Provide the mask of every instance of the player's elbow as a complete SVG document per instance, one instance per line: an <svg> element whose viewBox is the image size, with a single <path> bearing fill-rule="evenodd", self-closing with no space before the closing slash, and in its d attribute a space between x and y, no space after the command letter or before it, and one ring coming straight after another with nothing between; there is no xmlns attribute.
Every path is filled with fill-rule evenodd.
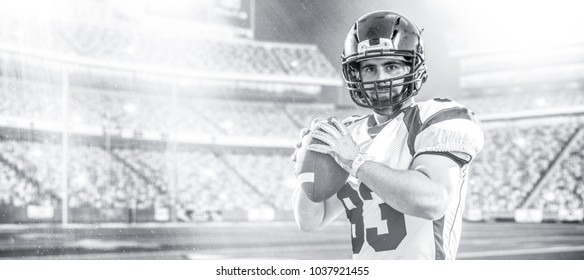
<svg viewBox="0 0 584 280"><path fill-rule="evenodd" d="M296 208L294 213L295 217L296 224L300 231L305 232L309 232L318 231L322 226L323 216L321 213L319 216L319 211L316 209ZM307 211L309 210L315 210L313 211Z"/></svg>
<svg viewBox="0 0 584 280"><path fill-rule="evenodd" d="M321 219L317 218L314 216L306 216L302 217L296 217L296 223L300 231L305 232L312 232L320 230L322 227L322 217Z"/></svg>
<svg viewBox="0 0 584 280"><path fill-rule="evenodd" d="M433 220L438 220L444 216L447 210L450 200L449 193L445 191L439 193L432 198L427 204L424 208L420 216L425 219L435 221Z"/></svg>
<svg viewBox="0 0 584 280"><path fill-rule="evenodd" d="M433 221L438 220L443 217L445 213L445 208L444 210L436 208L429 208L425 210L420 217L424 219Z"/></svg>

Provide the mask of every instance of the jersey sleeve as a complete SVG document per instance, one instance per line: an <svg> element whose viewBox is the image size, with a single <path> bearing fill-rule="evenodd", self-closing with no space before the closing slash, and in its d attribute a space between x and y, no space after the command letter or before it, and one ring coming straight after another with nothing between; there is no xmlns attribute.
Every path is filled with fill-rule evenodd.
<svg viewBox="0 0 584 280"><path fill-rule="evenodd" d="M461 106L454 106L449 108L443 108L430 115L423 121L415 141L414 146L415 156L424 153L448 153L449 156L454 156L466 162L470 162L482 149L484 144L484 135L480 121L476 117L474 113L465 107ZM461 154L470 156L469 157L459 156Z"/></svg>

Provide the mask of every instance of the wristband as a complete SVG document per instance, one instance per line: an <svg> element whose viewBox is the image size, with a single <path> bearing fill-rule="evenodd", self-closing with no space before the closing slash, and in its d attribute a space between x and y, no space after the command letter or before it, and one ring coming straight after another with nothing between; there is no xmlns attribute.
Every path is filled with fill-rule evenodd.
<svg viewBox="0 0 584 280"><path fill-rule="evenodd" d="M351 166L351 170L350 174L355 178L358 170L365 162L370 161L374 159L375 158L367 154L360 152L359 152L355 158Z"/></svg>

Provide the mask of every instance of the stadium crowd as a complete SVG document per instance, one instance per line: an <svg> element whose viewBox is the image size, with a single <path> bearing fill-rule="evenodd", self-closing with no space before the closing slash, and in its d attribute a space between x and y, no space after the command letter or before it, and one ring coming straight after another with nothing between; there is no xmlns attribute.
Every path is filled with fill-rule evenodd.
<svg viewBox="0 0 584 280"><path fill-rule="evenodd" d="M149 209L174 205L190 213L232 212L245 211L260 205L266 205L280 211L290 211L289 195L294 182L287 153L213 151L181 149L174 153L166 149L142 147L115 148L110 151L90 145L72 145L69 150L68 171L69 204L71 208L118 209ZM561 166L542 189L534 206L547 211L557 211L562 208L573 209L582 208L584 189L582 183L582 171L584 134L580 134L565 158L559 158L560 153L581 123L568 121L562 123L542 125L519 123L508 126L487 125L485 131L486 139L485 152L475 159L475 163L470 171L468 208L494 214L512 211L520 206L555 160L560 160ZM62 151L59 144L4 140L0 146L0 167L3 171L1 176L0 203L13 206L36 205L58 205L60 200Z"/></svg>
<svg viewBox="0 0 584 280"><path fill-rule="evenodd" d="M584 139L581 132L567 153L566 157L561 160L560 164L560 168L554 170L550 178L549 183L544 185L543 189L539 193L538 199L535 202L535 207L552 211L557 211L561 209L579 209L584 208L584 143Z"/></svg>
<svg viewBox="0 0 584 280"><path fill-rule="evenodd" d="M526 124L516 123L507 123L503 126L486 126L485 133L485 146L483 151L475 160L470 173L468 204L471 209L479 209L487 213L510 212L518 208L535 186L565 146L579 124L568 121L563 123L543 125L539 123L530 123Z"/></svg>
<svg viewBox="0 0 584 280"><path fill-rule="evenodd" d="M229 73L334 78L339 76L322 53L314 46L286 44L272 45L245 39L216 39L202 38L194 33L190 36L180 36L168 31L146 30L139 24L125 21L93 22L86 22L79 20L28 18L26 25L20 24L23 19L16 20L9 16L0 18L0 42L26 50L44 51L56 55L63 55L142 67L152 67L173 71L178 70L209 73Z"/></svg>
<svg viewBox="0 0 584 280"><path fill-rule="evenodd" d="M177 131L219 137L267 137L291 139L295 137L299 128L308 125L313 117L325 118L332 115L343 117L363 113L359 108L337 108L331 104L203 99L179 95L173 105L173 99L145 92L119 91L73 86L71 93L69 120L76 123L141 130ZM507 122L504 126L492 122L486 125L486 146L473 165L468 202L469 208L491 213L509 212L520 206L552 163L580 123L567 121L550 125L514 123ZM176 205L195 213L214 211L234 211L247 208L251 205L268 205L282 211L289 211L286 189L292 186L290 167L285 154L263 155L228 153L221 154L180 152L177 156ZM136 208L169 207L170 202L168 158L165 153L147 149L118 149L110 154L102 149L93 147L76 147L71 150L69 186L71 207L118 208ZM12 205L35 204L58 204L60 183L60 148L53 144L28 142L6 141L0 150L4 161L2 203ZM59 121L61 117L61 99L54 87L46 84L4 76L0 81L0 104L3 116L16 116L30 119ZM562 166L540 193L536 206L547 211L556 211L562 208L582 208L582 144L561 161ZM518 103L505 99L507 103L526 104L518 110L535 110L548 102L520 102L523 96L517 95ZM580 106L583 101L576 93L559 92L573 97L570 105ZM222 188L218 189L209 187L212 181L221 181ZM481 99L468 105L480 109ZM552 93L539 95L541 100L552 97ZM488 106L504 111L506 106ZM203 157L206 161L198 161L196 157Z"/></svg>
<svg viewBox="0 0 584 280"><path fill-rule="evenodd" d="M289 210L288 193L292 188L287 156L281 155L261 156L257 159L251 154L241 156L227 153L219 154L207 151L181 151L173 154L165 150L155 149L117 148L107 152L104 148L88 145L72 145L69 149L68 171L67 177L68 201L70 209L99 209L106 219L125 220L118 215L125 213L113 210L120 209L151 209L171 206L171 195L174 191L174 203L177 208L199 215L206 213L230 212L242 212L259 205L284 208L278 210ZM62 153L60 145L55 143L42 143L7 140L1 142L0 149L0 204L5 206L24 207L28 205L43 205L56 207L61 204L60 197L62 190ZM170 190L172 180L176 189ZM244 165L248 167L232 169ZM265 172L272 169L275 173ZM278 193L275 188L281 189Z"/></svg>
<svg viewBox="0 0 584 280"><path fill-rule="evenodd" d="M529 111L535 112L543 110L563 109L571 107L580 107L584 106L584 98L583 89L578 85L570 86L551 86L541 89L527 91L515 92L511 89L507 89L507 91L497 93L489 94L484 93L474 94L475 97L470 97L457 99L458 102L467 106L480 115L506 113L513 113Z"/></svg>
<svg viewBox="0 0 584 280"><path fill-rule="evenodd" d="M244 213L260 206L286 212L291 210L290 195L295 183L288 151L266 148L237 151L183 147L175 151L165 147L150 147L132 140L110 147L71 143L66 154L59 143L34 140L14 140L4 136L0 141L0 205L18 207L30 205L60 205L63 185L68 187L68 202L71 209L96 209L105 220L122 220L120 209L142 210L173 207L186 214L187 218L208 213ZM269 80L249 85L176 84L174 88L158 84L153 87L132 75L130 85L108 81L116 74L114 69L106 75L81 75L73 70L67 99L60 82L56 82L50 69L38 69L0 55L0 118L18 117L29 120L61 122L65 115L71 123L138 130L152 130L168 133L177 132L236 139L240 137L296 139L300 128L308 126L312 118L343 117L367 112L363 109L335 107L332 103L296 102L279 102L258 98L253 101L221 98L239 96L254 91L256 96L282 96L292 87L268 86ZM315 46L260 42L243 39L218 40L188 37L177 39L176 35L142 29L130 22L93 23L78 21L73 24L67 20L27 19L30 24L21 25L7 17L0 17L0 42L24 51L42 51L54 56L142 67L154 67L171 71L205 72L266 77L273 76L338 78L338 73ZM578 134L567 153L561 153L583 122L576 117L568 117L561 120L508 121L485 123L485 148L472 165L467 204L469 208L491 213L509 212L520 207L553 164L561 165L540 191L534 206L547 211L583 208L584 134ZM544 87L531 91L492 93L479 98L468 97L457 100L482 116L584 106L584 96L580 85L573 83L566 86ZM320 86L300 89L309 95L319 96Z"/></svg>
<svg viewBox="0 0 584 280"><path fill-rule="evenodd" d="M0 147L0 164L5 172L0 176L3 188L3 203L19 206L28 204L45 205L52 205L58 196L57 194L61 178L58 168L62 159L61 159L58 146L41 143L22 142L18 141L9 140L7 141L2 141Z"/></svg>
<svg viewBox="0 0 584 280"><path fill-rule="evenodd" d="M138 130L155 130L168 133L174 131L216 136L235 136L254 137L258 135L279 138L291 138L296 136L295 129L308 125L314 117L326 118L333 115L343 118L351 115L362 114L367 112L360 108L336 108L333 104L235 100L200 98L184 92L177 94L175 102L171 96L130 89L118 90L102 89L80 86L70 87L70 96L68 119L74 123L96 125L111 128L126 128ZM61 88L37 81L25 80L13 77L1 77L0 82L0 107L2 115L23 117L35 120L46 120L61 121L62 115ZM481 116L502 113L535 111L547 108L584 107L584 96L578 91L562 91L542 92L529 98L522 94L507 96L490 96L482 98L464 98L457 101L468 106ZM213 87L207 86L205 90L228 91L220 86Z"/></svg>

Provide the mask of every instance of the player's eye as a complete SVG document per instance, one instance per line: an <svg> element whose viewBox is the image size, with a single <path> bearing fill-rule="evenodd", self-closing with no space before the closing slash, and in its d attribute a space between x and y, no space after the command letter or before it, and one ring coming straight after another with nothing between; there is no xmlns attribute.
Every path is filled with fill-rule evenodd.
<svg viewBox="0 0 584 280"><path fill-rule="evenodd" d="M377 69L374 67L365 67L363 70L364 73L372 74L376 72Z"/></svg>
<svg viewBox="0 0 584 280"><path fill-rule="evenodd" d="M399 65L395 64L388 64L390 65L386 65L386 71L395 71L399 69L400 68Z"/></svg>

